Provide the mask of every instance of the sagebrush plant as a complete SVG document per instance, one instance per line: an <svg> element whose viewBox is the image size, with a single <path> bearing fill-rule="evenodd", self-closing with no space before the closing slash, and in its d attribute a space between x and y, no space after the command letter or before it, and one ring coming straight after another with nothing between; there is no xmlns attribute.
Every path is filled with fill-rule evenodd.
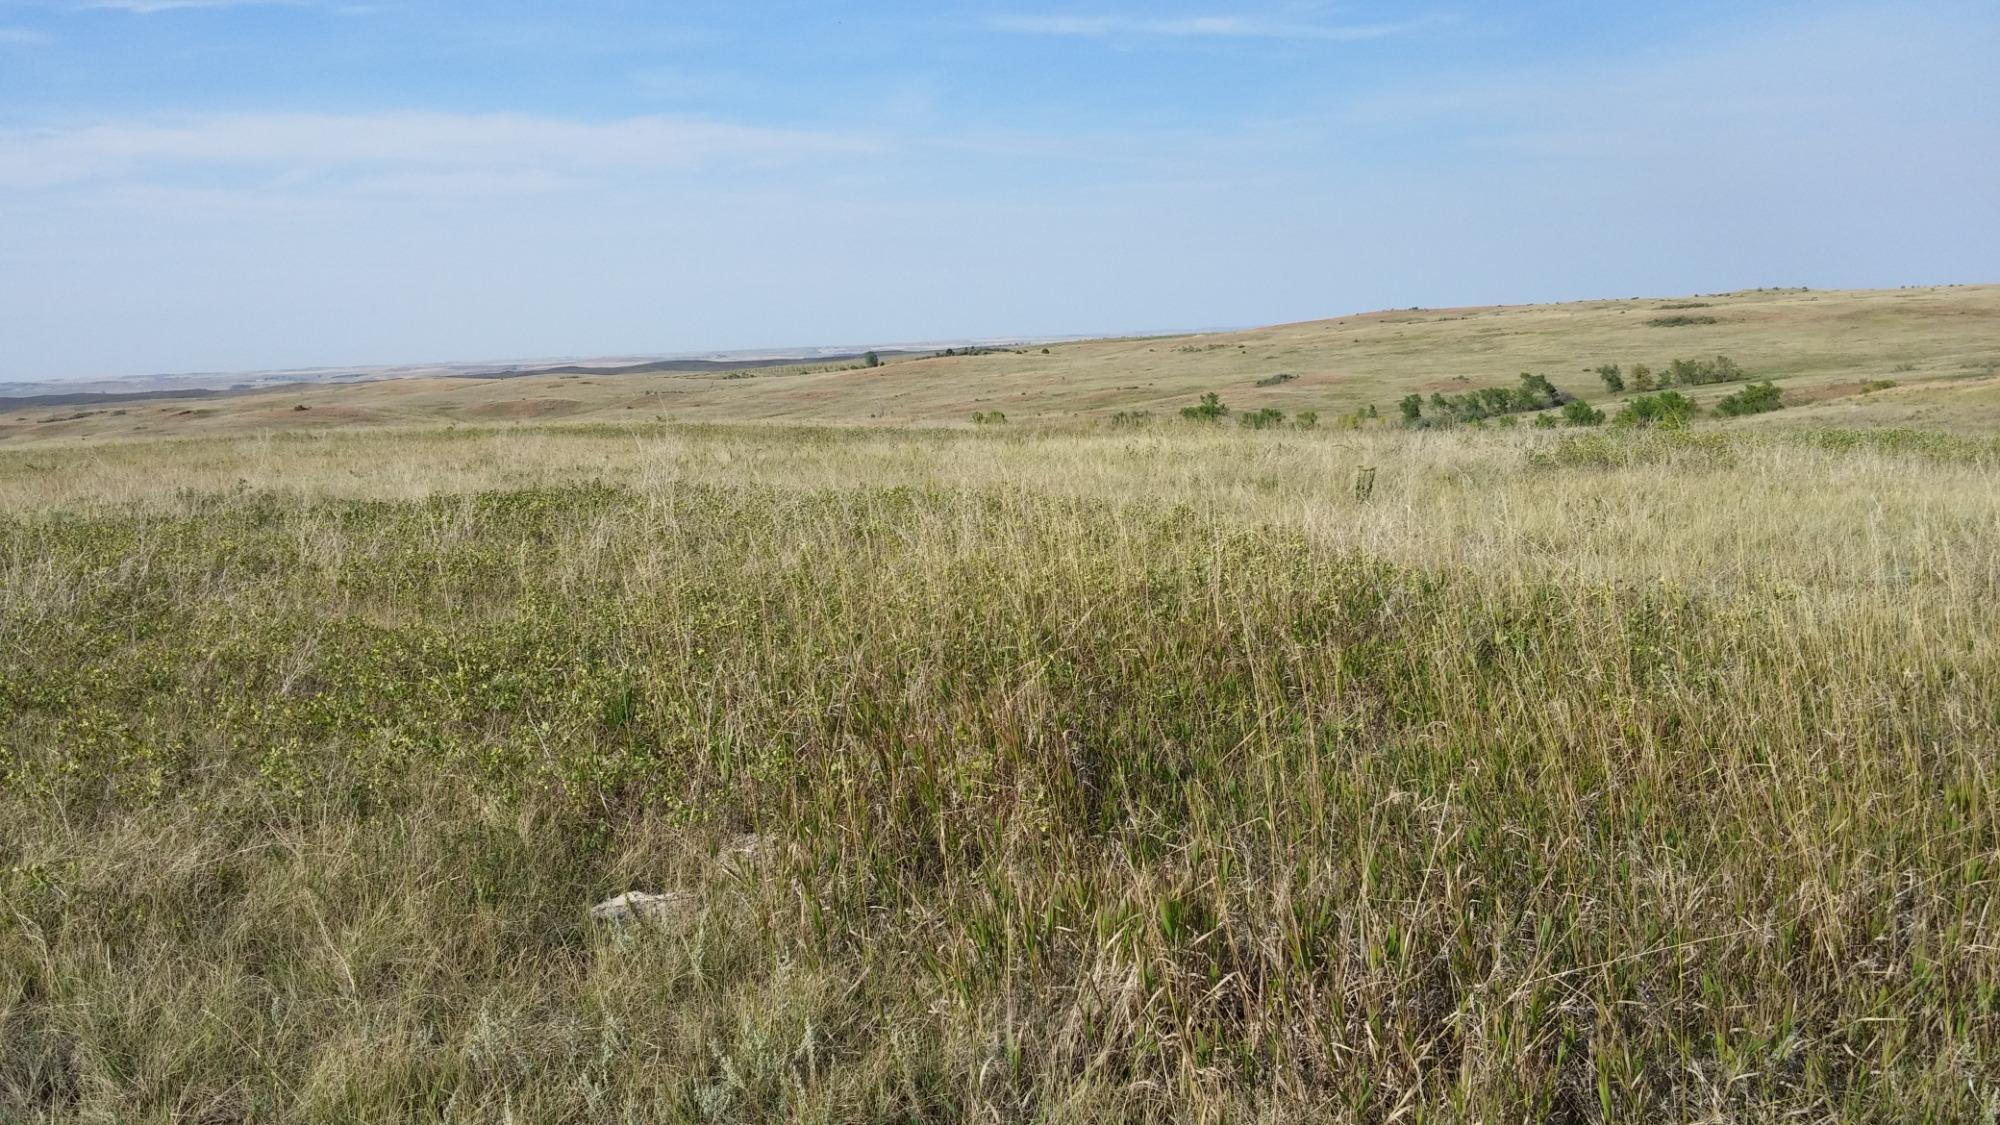
<svg viewBox="0 0 2000 1125"><path fill-rule="evenodd" d="M1981 1120L2000 1089L1999 745L2000 463L1989 443L1840 435L1300 433L1173 426L1093 435L592 430L173 445L0 456L0 1119L4 1121L939 1120ZM687 895L674 927L631 941L592 932L587 905L627 888Z"/></svg>

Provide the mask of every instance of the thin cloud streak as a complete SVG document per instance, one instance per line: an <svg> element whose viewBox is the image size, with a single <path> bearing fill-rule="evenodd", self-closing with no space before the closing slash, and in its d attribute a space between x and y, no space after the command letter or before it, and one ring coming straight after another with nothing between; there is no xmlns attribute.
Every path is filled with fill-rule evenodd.
<svg viewBox="0 0 2000 1125"><path fill-rule="evenodd" d="M392 176L400 174L494 176L603 174L633 171L680 171L715 165L779 166L807 160L869 154L881 150L882 142L860 134L753 126L704 119L652 116L597 122L534 115L403 112L353 115L255 114L97 124L65 129L0 131L0 186L30 187L125 179L181 169L270 172L300 176L323 175Z"/></svg>
<svg viewBox="0 0 2000 1125"><path fill-rule="evenodd" d="M985 25L994 30L1015 34L1094 39L1209 39L1361 42L1394 37L1441 23L1439 16L1389 23L1335 25L1276 21L1233 16L1207 16L1160 19L1107 16L1005 14L988 17Z"/></svg>
<svg viewBox="0 0 2000 1125"><path fill-rule="evenodd" d="M261 6L303 6L304 0L85 0L74 7L89 10L112 10L147 15L173 11Z"/></svg>

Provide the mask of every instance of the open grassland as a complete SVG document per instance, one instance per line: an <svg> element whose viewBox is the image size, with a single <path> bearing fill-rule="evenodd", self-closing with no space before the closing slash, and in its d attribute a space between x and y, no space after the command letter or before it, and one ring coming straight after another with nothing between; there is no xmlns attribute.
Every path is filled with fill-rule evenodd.
<svg viewBox="0 0 2000 1125"><path fill-rule="evenodd" d="M555 421L617 423L774 421L852 426L966 425L974 414L1002 413L1013 424L1080 425L1129 411L1169 416L1211 391L1239 410L1313 411L1328 419L1373 405L1387 415L1406 393L1453 395L1484 386L1511 385L1522 371L1544 374L1566 392L1604 404L1615 399L1590 371L1601 364L1664 366L1672 360L1730 355L1751 378L1776 380L1799 411L1774 424L1907 425L1967 429L2000 424L2000 285L1848 292L1760 291L1692 298L1598 301L1556 305L1382 312L1239 332L1152 339L1101 340L934 358L895 358L878 368L820 364L729 373L546 376L506 379L425 378L123 403L0 409L0 445L126 438L330 430L357 426L530 425ZM1738 387L1716 385L1693 393L1704 406Z"/></svg>
<svg viewBox="0 0 2000 1125"><path fill-rule="evenodd" d="M1982 1121L2000 1111L2000 449L1990 437L1802 428L1789 423L1667 432L1256 432L1176 424L1131 430L972 432L610 425L308 434L0 449L0 1121L43 1121ZM623 937L592 927L586 908L627 888L671 895L663 925Z"/></svg>

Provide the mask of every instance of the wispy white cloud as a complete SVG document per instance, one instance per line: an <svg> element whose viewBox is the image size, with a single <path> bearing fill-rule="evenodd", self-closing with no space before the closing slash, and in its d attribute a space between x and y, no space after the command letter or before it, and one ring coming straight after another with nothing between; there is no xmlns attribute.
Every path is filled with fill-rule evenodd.
<svg viewBox="0 0 2000 1125"><path fill-rule="evenodd" d="M0 185L26 187L171 176L181 172L263 176L267 182L346 181L439 183L439 176L518 184L554 183L554 177L598 176L624 172L675 172L716 165L775 166L805 160L865 154L882 148L878 140L860 134L753 126L713 120L651 116L596 122L535 115L403 112L346 115L254 114L96 124L62 129L0 130Z"/></svg>
<svg viewBox="0 0 2000 1125"><path fill-rule="evenodd" d="M301 6L305 0L81 0L71 6L82 9L123 11L138 14L153 14L171 11L256 6Z"/></svg>
<svg viewBox="0 0 2000 1125"><path fill-rule="evenodd" d="M0 27L0 47L29 47L44 46L53 42L52 37L42 32L27 29Z"/></svg>
<svg viewBox="0 0 2000 1125"><path fill-rule="evenodd" d="M1438 24L1440 16L1405 21L1361 24L1332 24L1222 15L1163 18L1146 18L1111 15L1037 14L1002 14L988 17L985 24L995 30L1018 34L1097 39L1213 39L1354 42L1384 39Z"/></svg>

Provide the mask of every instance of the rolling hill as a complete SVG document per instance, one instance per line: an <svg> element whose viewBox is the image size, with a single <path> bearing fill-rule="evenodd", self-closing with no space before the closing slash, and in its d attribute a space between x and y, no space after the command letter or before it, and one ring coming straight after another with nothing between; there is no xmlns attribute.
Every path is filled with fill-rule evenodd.
<svg viewBox="0 0 2000 1125"><path fill-rule="evenodd" d="M1918 425L1978 429L2000 423L2000 285L1865 291L1764 290L1701 297L1610 300L1550 305L1385 311L1229 333L1084 341L936 356L892 357L878 367L821 363L722 371L601 370L503 378L423 377L344 385L293 386L119 402L17 402L0 409L0 443L176 436L367 426L549 422L773 422L854 425L963 424L974 413L999 411L1014 423L1077 424L1125 411L1170 413L1212 390L1237 409L1313 410L1325 416L1374 405L1386 413L1403 394L1446 394L1513 381L1523 371L1543 373L1564 390L1593 400L1610 397L1590 370L1603 363L1662 365L1676 358L1730 355L1752 376L1780 381L1794 409L1758 424ZM1711 401L1733 388L1716 385L1694 397Z"/></svg>

